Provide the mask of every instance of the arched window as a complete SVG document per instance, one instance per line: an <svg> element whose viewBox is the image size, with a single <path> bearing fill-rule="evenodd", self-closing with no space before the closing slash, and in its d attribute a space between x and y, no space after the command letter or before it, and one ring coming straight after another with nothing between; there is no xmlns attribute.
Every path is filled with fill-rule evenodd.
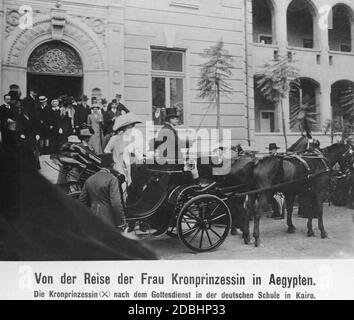
<svg viewBox="0 0 354 320"><path fill-rule="evenodd" d="M329 44L330 50L336 51L347 52L352 52L352 40L353 36L351 31L352 27L353 12L348 6L341 4L337 4L339 5L334 6L332 10L332 20L329 25Z"/></svg>
<svg viewBox="0 0 354 320"><path fill-rule="evenodd" d="M274 33L274 18L273 20L274 13L274 9L272 3L268 0L252 0L253 24L253 43L271 44L275 44Z"/></svg>
<svg viewBox="0 0 354 320"><path fill-rule="evenodd" d="M307 78L300 78L298 84L291 83L291 88L289 96L290 118L290 125L291 131L296 132L300 131L301 129L299 125L298 119L305 114L309 120L310 128L309 128L312 132L321 130L320 123L320 112L319 108L320 88L319 84L315 80Z"/></svg>
<svg viewBox="0 0 354 320"><path fill-rule="evenodd" d="M289 46L293 47L310 48L315 48L317 45L317 27L315 23L316 19L316 12L312 4L309 0L293 0L290 4L287 11L287 32L288 42Z"/></svg>

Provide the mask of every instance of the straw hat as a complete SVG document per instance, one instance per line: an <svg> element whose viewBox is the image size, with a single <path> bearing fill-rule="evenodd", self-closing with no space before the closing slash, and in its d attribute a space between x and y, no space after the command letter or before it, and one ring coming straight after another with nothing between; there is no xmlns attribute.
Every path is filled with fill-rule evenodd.
<svg viewBox="0 0 354 320"><path fill-rule="evenodd" d="M142 123L137 116L133 113L129 113L125 114L116 118L113 128L113 131L119 131L130 125L134 125L140 123Z"/></svg>
<svg viewBox="0 0 354 320"><path fill-rule="evenodd" d="M93 135L91 134L89 129L83 129L81 130L80 131L80 136L83 137L88 137Z"/></svg>
<svg viewBox="0 0 354 320"><path fill-rule="evenodd" d="M70 136L68 138L68 142L71 143L81 143L81 140L75 135Z"/></svg>
<svg viewBox="0 0 354 320"><path fill-rule="evenodd" d="M40 102L46 102L49 100L44 96L40 96L39 99Z"/></svg>

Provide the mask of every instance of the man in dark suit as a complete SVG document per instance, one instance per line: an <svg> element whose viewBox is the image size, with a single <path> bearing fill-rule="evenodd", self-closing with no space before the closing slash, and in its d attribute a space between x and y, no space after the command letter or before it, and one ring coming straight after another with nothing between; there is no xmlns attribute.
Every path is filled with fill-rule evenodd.
<svg viewBox="0 0 354 320"><path fill-rule="evenodd" d="M50 121L51 111L50 107L48 106L47 99L44 95L39 98L40 105L37 111L37 116L38 124L37 133L39 134L40 138L39 142L40 148L40 152L43 154L48 154L49 150Z"/></svg>
<svg viewBox="0 0 354 320"><path fill-rule="evenodd" d="M179 123L180 118L179 117L177 108L166 108L166 123L159 132L157 137L155 141L155 147L157 152L157 156L161 161L163 160L168 163L175 164L184 164L184 157L181 148L189 148L190 141L181 139L178 134L176 127Z"/></svg>
<svg viewBox="0 0 354 320"><path fill-rule="evenodd" d="M88 115L91 114L91 110L89 105L87 104L88 98L85 94L78 102L78 103L75 107L74 105L75 112L74 121L74 125L75 133L79 135L80 130L83 129L87 127Z"/></svg>
<svg viewBox="0 0 354 320"><path fill-rule="evenodd" d="M61 127L61 121L59 104L59 100L55 99L51 101L51 107L49 115L49 153L51 154L55 154L59 151L60 143L62 139L61 137L63 133L63 129Z"/></svg>
<svg viewBox="0 0 354 320"><path fill-rule="evenodd" d="M111 173L114 163L112 154L105 154L101 156L103 169L102 169L86 181L80 196L79 199L83 204L91 208L91 211L97 216L112 226L117 228L121 231L126 230L126 222L120 187L119 184L118 178Z"/></svg>
<svg viewBox="0 0 354 320"><path fill-rule="evenodd" d="M38 108L39 107L39 103L37 97L37 90L34 88L30 88L29 93L29 95L24 98L22 102L25 109L33 116L35 116Z"/></svg>
<svg viewBox="0 0 354 320"><path fill-rule="evenodd" d="M14 109L11 105L11 96L7 94L7 95L4 96L4 104L0 106L0 128L2 144L6 151L10 150L14 147L15 141L14 142L15 136L16 125L15 118L15 114Z"/></svg>

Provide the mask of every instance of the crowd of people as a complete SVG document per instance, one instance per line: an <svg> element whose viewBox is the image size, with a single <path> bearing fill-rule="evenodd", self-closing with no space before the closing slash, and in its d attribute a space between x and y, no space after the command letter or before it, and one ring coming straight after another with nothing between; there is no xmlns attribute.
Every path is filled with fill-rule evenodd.
<svg viewBox="0 0 354 320"><path fill-rule="evenodd" d="M102 154L112 134L115 121L118 117L130 111L120 102L122 95L118 94L110 103L105 99L92 99L89 106L89 98L85 94L80 99L65 95L49 100L44 96L39 96L36 88L30 88L28 95L22 100L20 87L12 84L8 93L3 97L4 101L0 108L0 127L2 146L9 152L14 151L37 166L39 165L38 160L39 155L54 154L58 152L62 144L69 141L74 137L87 139L89 145L96 154Z"/></svg>

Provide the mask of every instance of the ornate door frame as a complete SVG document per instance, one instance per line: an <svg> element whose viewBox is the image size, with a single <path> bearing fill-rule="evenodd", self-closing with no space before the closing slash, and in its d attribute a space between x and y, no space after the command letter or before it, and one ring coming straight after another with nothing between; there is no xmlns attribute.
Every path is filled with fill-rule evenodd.
<svg viewBox="0 0 354 320"><path fill-rule="evenodd" d="M62 12L53 11L51 15L41 15L37 16L31 29L26 29L22 30L18 28L12 31L6 39L4 45L3 65L2 66L3 79L14 79L24 93L27 89L26 77L27 73L27 65L31 55L36 49L45 43L55 40L72 47L78 54L81 58L84 77L84 90L89 93L95 85L95 82L105 86L108 81L106 78L108 72L105 48L101 40L96 33L89 28L81 21ZM9 83L3 83L2 92L7 92Z"/></svg>

